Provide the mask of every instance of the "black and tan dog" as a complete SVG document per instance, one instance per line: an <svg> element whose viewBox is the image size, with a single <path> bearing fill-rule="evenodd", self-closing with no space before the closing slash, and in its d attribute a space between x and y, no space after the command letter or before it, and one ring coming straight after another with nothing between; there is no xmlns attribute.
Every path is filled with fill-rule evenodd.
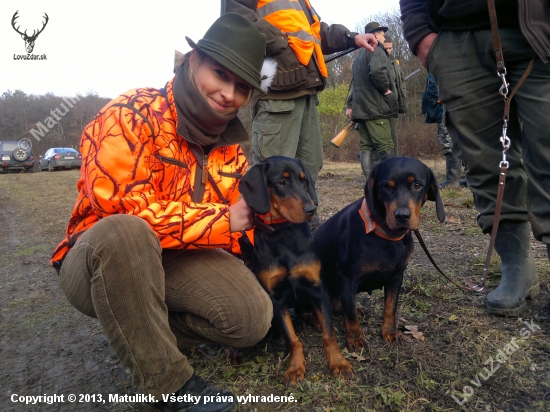
<svg viewBox="0 0 550 412"><path fill-rule="evenodd" d="M289 365L281 380L287 385L295 385L297 381L303 380L305 371L305 360L302 345L295 332L288 308L309 303L313 306L315 312L323 333L323 343L330 369L335 377L341 376L348 379L353 376L352 366L343 357L337 345L331 318L331 305L330 298L323 286L320 276L321 264L313 248L313 241L307 222L313 219L317 206L317 198L311 178L301 161L281 156L275 156L251 167L239 183L239 190L247 204L257 216L258 221L254 230L254 247L245 237L239 240L245 264L255 273L259 281L272 299L274 312L274 320L284 336L289 354Z"/></svg>
<svg viewBox="0 0 550 412"><path fill-rule="evenodd" d="M405 157L394 157L384 161L373 169L365 185L365 196L346 207L329 219L314 232L316 250L322 261L322 279L333 300L341 303L345 324L347 345L350 350L356 351L365 346L363 334L357 320L356 305L356 293L370 291L384 287L385 303L382 330L382 336L385 341L396 341L401 333L396 333L396 309L404 272L413 250L413 242L411 230L416 230L420 222L420 209L426 200L435 201L438 219L443 222L445 218L444 209L433 173L426 165L416 159Z"/></svg>

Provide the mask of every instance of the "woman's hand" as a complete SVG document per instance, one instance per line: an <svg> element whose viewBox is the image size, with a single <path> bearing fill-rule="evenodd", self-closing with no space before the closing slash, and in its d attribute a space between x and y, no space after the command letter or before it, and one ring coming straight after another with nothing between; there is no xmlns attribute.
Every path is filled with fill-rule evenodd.
<svg viewBox="0 0 550 412"><path fill-rule="evenodd" d="M251 209L246 205L245 200L241 198L238 202L233 205L229 207L230 232L236 232L253 228L253 224L252 213Z"/></svg>

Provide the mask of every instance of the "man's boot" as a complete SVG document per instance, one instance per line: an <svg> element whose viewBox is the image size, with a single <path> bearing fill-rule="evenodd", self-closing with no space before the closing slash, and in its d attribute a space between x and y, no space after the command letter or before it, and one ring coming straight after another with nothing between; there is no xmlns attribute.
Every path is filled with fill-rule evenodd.
<svg viewBox="0 0 550 412"><path fill-rule="evenodd" d="M488 313L506 316L517 316L527 308L525 299L536 297L540 292L539 280L536 271L536 267L530 243L530 226L528 222L516 222L502 221L499 226L494 245L496 252L501 256L501 278L497 288L487 295L487 309Z"/></svg>
<svg viewBox="0 0 550 412"><path fill-rule="evenodd" d="M360 150L360 161L363 172L367 179L369 179L368 178L373 167L373 151L367 150Z"/></svg>
<svg viewBox="0 0 550 412"><path fill-rule="evenodd" d="M388 158L395 157L396 155L394 149L390 149L386 151L379 151L380 161L383 161Z"/></svg>
<svg viewBox="0 0 550 412"><path fill-rule="evenodd" d="M457 186L459 178L461 169L461 162L451 151L445 155L446 161L446 177L444 181L440 182L438 186L441 189L446 188L452 186Z"/></svg>

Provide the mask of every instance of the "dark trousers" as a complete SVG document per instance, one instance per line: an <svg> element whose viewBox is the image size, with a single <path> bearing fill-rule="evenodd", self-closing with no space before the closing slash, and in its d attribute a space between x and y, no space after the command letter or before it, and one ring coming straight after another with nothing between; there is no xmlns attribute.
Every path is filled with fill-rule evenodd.
<svg viewBox="0 0 550 412"><path fill-rule="evenodd" d="M479 213L478 222L485 233L490 231L493 221L498 185L499 165L502 159L502 145L500 141L503 123L504 102L498 91L503 82L497 75L491 34L490 30L470 32L441 32L434 41L428 57L428 70L435 77L439 90L439 96L447 111L446 125L453 141L453 149L458 157L463 157L468 167L467 177L468 185L474 195L475 204ZM501 219L509 221L530 221L537 240L550 244L550 65L537 60L534 69L513 99L507 135L511 140L511 147L506 155L509 165L501 214ZM535 54L521 33L520 29L501 29L500 34L510 90L515 86Z"/></svg>
<svg viewBox="0 0 550 412"><path fill-rule="evenodd" d="M64 260L60 273L61 287L69 302L82 313L98 319L116 355L130 369L134 385L143 393L159 396L176 391L191 377L193 369L179 349L203 343L220 343L235 347L244 347L253 345L263 338L271 325L272 313L272 302L254 276L241 261L221 250L213 249L187 251L177 250L163 250L157 237L147 223L138 217L127 215L114 215L101 220L83 234Z"/></svg>

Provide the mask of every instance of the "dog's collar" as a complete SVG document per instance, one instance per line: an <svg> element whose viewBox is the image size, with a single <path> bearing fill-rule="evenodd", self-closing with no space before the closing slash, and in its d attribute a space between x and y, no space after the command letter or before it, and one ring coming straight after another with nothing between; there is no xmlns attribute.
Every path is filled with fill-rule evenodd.
<svg viewBox="0 0 550 412"><path fill-rule="evenodd" d="M291 224L288 220L280 218L279 219L273 218L269 213L262 215L254 215L254 226L259 229L267 233L272 233L277 230L291 225Z"/></svg>
<svg viewBox="0 0 550 412"><path fill-rule="evenodd" d="M367 203L366 198L363 199L361 207L358 211L365 225L367 235L372 232L387 240L392 241L397 241L402 240L409 231L408 229L405 233L398 232L399 234L391 232L395 232L388 228L385 223L381 224L376 217L369 211Z"/></svg>

